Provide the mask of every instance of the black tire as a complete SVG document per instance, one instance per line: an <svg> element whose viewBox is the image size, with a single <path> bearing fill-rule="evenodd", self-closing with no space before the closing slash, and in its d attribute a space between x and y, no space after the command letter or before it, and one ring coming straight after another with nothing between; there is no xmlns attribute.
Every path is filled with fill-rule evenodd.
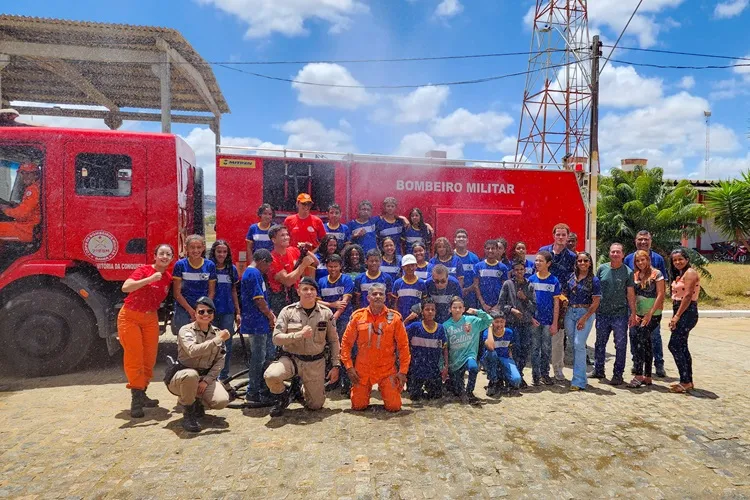
<svg viewBox="0 0 750 500"><path fill-rule="evenodd" d="M53 288L29 290L11 298L0 311L0 357L3 366L8 368L11 373L29 376L39 376L65 373L74 370L87 355L96 337L96 322L91 312L82 300L66 290Z"/></svg>

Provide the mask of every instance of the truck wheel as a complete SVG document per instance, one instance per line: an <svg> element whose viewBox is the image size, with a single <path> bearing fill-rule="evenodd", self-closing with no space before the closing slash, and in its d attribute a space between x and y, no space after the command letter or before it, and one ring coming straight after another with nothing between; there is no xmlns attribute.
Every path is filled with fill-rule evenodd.
<svg viewBox="0 0 750 500"><path fill-rule="evenodd" d="M46 289L36 289L21 293L7 301L0 313L0 356L3 365L9 368L11 373L32 376L59 374L71 371L85 358L96 336L96 322L89 310L81 300L64 290Z"/></svg>

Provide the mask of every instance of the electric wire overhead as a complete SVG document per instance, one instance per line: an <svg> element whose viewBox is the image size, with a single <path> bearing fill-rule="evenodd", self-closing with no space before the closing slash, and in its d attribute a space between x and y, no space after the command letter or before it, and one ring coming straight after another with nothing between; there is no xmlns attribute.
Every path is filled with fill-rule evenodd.
<svg viewBox="0 0 750 500"><path fill-rule="evenodd" d="M702 66L684 65L667 65L651 63L639 63L615 59L611 59L612 62L626 65L648 67L662 69L696 70L728 69L742 67L750 67L750 63L743 63L724 65L706 65Z"/></svg>
<svg viewBox="0 0 750 500"><path fill-rule="evenodd" d="M635 51L651 53L656 53L674 55L710 58L733 60L750 61L750 57L731 56L714 54L697 53L691 52L677 51L658 49L652 49L633 47L622 47L621 45L620 50ZM604 47L614 47L611 45L606 45L605 43Z"/></svg>

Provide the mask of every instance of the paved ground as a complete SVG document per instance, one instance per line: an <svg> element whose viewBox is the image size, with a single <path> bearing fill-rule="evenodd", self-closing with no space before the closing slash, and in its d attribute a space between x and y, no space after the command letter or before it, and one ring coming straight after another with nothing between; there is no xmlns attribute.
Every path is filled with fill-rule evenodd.
<svg viewBox="0 0 750 500"><path fill-rule="evenodd" d="M750 392L746 386L750 372L750 319L704 319L691 337L697 390L690 396L667 393L669 378L640 393L594 381L585 393L568 393L566 385L525 392L520 396L489 400L481 407L466 407L450 401L415 408L407 399L404 412L392 416L379 407L363 413L350 413L347 400L329 400L324 410L312 414L294 404L283 419L270 420L265 410L223 410L204 420L205 431L195 436L183 433L173 397L157 382L149 392L162 400L162 408L147 411L146 419L131 420L128 415L129 397L119 365L66 376L27 380L0 380L0 497L24 498L215 498L519 498L643 497L648 498L750 498ZM677 373L670 356L666 367L671 375ZM607 371L611 375L612 359L608 360Z"/></svg>

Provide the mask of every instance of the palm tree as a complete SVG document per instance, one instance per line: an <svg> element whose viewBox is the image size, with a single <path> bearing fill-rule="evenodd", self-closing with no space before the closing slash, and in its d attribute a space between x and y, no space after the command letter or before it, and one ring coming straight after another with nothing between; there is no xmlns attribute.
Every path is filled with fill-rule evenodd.
<svg viewBox="0 0 750 500"><path fill-rule="evenodd" d="M743 178L730 181L723 181L706 194L706 204L717 228L729 239L743 244L750 249L749 241L750 237L750 171L743 174Z"/></svg>
<svg viewBox="0 0 750 500"><path fill-rule="evenodd" d="M610 176L601 178L600 187L597 220L598 255L606 257L611 243L618 242L623 244L626 254L635 250L634 240L638 231L645 229L652 234L652 249L666 257L675 248L679 246L682 239L696 237L705 230L698 221L708 215L708 209L698 202L698 192L686 179L675 184L664 184L663 179L663 170L659 168L649 168L637 167L631 172L626 172L616 168L611 170ZM691 255L691 260L702 273L708 276L705 265L709 262L695 250L687 249Z"/></svg>

